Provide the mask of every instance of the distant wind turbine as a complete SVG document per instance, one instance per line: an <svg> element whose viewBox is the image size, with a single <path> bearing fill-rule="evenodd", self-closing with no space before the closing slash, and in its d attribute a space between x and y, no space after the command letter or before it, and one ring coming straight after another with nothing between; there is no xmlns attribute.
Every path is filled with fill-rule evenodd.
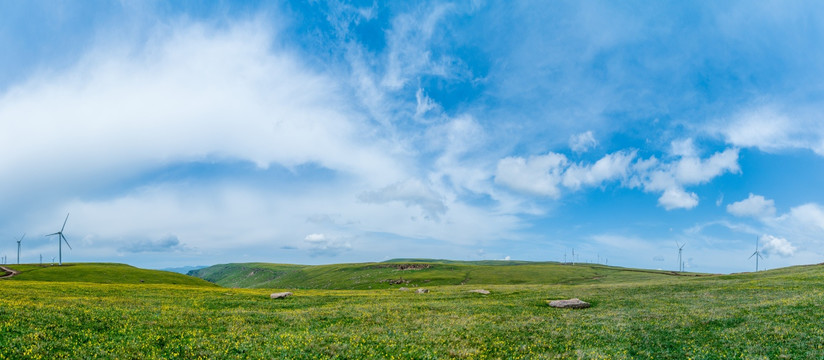
<svg viewBox="0 0 824 360"><path fill-rule="evenodd" d="M747 259L751 259L753 257L757 258L756 259L756 272L758 272L758 268L759 261L758 263L759 258L763 258L758 249L758 237L756 237L756 243L755 252Z"/></svg>
<svg viewBox="0 0 824 360"><path fill-rule="evenodd" d="M63 233L63 231L65 228L67 220L69 216L68 212L67 215L64 221L64 223L60 231L51 234L45 235L48 236L58 235L59 251L59 265L62 265L62 243L65 242L69 248L70 249L72 249Z"/></svg>
<svg viewBox="0 0 824 360"><path fill-rule="evenodd" d="M686 243L682 244L680 244L676 241L675 241L678 248L678 256L679 272L683 272L682 252L683 247L687 244Z"/></svg>
<svg viewBox="0 0 824 360"><path fill-rule="evenodd" d="M18 241L17 239L17 263L19 266L20 262L20 258L21 244L22 239L25 237L25 232Z"/></svg>

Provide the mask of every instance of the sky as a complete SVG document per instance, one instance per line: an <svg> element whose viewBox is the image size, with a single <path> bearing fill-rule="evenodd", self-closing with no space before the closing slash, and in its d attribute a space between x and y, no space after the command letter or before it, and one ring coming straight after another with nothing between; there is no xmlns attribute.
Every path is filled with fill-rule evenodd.
<svg viewBox="0 0 824 360"><path fill-rule="evenodd" d="M119 262L149 268L253 262L316 264L381 261L394 258L562 261L594 262L618 266L678 270L678 246L683 245L683 265L686 271L721 273L753 271L757 243L761 269L824 262L824 4L812 1L626 1L424 1L416 2L260 1L41 1L0 1L0 254L16 264L17 241L21 236L21 263L49 262L59 254L56 238L44 236L59 230L68 213L63 262Z"/></svg>

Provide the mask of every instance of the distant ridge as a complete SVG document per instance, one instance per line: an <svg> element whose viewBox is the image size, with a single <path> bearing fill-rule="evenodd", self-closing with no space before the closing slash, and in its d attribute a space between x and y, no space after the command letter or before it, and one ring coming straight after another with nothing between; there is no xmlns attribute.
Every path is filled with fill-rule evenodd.
<svg viewBox="0 0 824 360"><path fill-rule="evenodd" d="M308 265L253 263L220 264L192 271L188 274L226 287L255 288L329 289L385 289L402 287L452 285L574 284L615 283L642 281L657 278L663 279L675 275L702 275L691 273L676 273L668 271L624 268L597 264L564 264L556 262L536 262L509 260L460 261L439 259L399 258L381 262L348 264Z"/></svg>
<svg viewBox="0 0 824 360"><path fill-rule="evenodd" d="M199 266L188 266L176 267L157 269L161 271L166 271L178 273L183 274L187 274L192 271L197 270L208 267L207 265L203 265Z"/></svg>

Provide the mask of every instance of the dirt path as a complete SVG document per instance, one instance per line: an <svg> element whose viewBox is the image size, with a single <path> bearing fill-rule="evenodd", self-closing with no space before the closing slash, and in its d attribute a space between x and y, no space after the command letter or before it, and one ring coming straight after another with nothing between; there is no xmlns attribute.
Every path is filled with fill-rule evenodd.
<svg viewBox="0 0 824 360"><path fill-rule="evenodd" d="M4 266L0 266L0 270L1 270L7 273L6 274L2 276L0 276L0 279L10 278L18 274L19 274L19 272L12 269L8 268Z"/></svg>

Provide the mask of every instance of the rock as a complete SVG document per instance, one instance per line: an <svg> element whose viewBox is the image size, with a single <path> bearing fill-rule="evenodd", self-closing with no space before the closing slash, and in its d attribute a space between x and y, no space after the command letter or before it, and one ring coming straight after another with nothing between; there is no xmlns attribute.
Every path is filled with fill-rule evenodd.
<svg viewBox="0 0 824 360"><path fill-rule="evenodd" d="M566 308L579 309L591 307L589 303L582 301L576 298L566 300L559 300L549 301L549 306L557 308Z"/></svg>
<svg viewBox="0 0 824 360"><path fill-rule="evenodd" d="M420 294L427 293L430 291L428 289L420 288L416 290L416 294Z"/></svg>
<svg viewBox="0 0 824 360"><path fill-rule="evenodd" d="M491 293L487 290L481 289L473 289L475 290L470 290L467 292L473 293L477 293L487 295Z"/></svg>
<svg viewBox="0 0 824 360"><path fill-rule="evenodd" d="M401 287L397 290L403 291L407 291L411 289L405 287Z"/></svg>
<svg viewBox="0 0 824 360"><path fill-rule="evenodd" d="M272 293L270 296L270 298L274 299L285 298L292 295L292 292L282 292L278 293Z"/></svg>

